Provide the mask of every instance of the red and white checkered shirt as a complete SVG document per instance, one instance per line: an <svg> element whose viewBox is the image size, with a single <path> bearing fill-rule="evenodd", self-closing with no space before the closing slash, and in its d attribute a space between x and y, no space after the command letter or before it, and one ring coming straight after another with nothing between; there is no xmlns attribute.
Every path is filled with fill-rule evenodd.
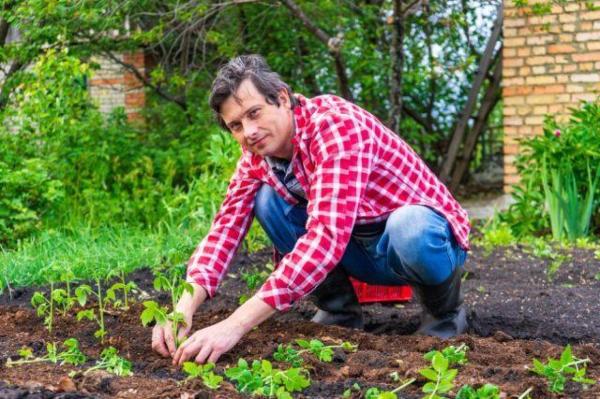
<svg viewBox="0 0 600 399"><path fill-rule="evenodd" d="M467 250L470 226L466 212L412 149L407 144L369 112L337 96L323 95L310 100L298 95L299 105L294 108L295 132L293 138L293 156L291 162L294 174L308 197L306 233L298 239L293 250L283 258L258 292L259 298L274 308L283 311L317 287L341 260L355 224L368 224L383 220L397 208L407 205L425 205L439 212L447 219L460 246ZM188 280L203 286L212 298L226 270L253 220L253 207L255 195L263 183L273 187L279 195L291 204L298 202L280 181L263 157L245 150L239 160L224 200L207 235L196 249L188 264Z"/></svg>

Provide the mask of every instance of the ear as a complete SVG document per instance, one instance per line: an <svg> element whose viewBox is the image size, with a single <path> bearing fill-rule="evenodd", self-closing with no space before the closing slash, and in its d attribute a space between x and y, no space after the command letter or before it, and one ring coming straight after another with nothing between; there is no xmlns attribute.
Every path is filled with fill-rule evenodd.
<svg viewBox="0 0 600 399"><path fill-rule="evenodd" d="M284 89L281 89L279 93L279 98L280 104L286 108L292 109L291 108L291 100L290 100L288 92Z"/></svg>

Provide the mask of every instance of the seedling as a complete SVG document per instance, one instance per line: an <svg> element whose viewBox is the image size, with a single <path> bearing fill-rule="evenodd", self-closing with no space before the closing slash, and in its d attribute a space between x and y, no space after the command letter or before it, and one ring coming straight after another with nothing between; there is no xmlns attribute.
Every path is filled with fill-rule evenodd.
<svg viewBox="0 0 600 399"><path fill-rule="evenodd" d="M308 371L299 367L285 370L274 368L269 360L254 360L251 369L245 359L239 359L237 367L229 368L226 370L225 374L230 380L234 381L239 392L254 395L261 395L269 397L275 397L279 399L292 399L290 393L303 390L310 385L310 379L308 375Z"/></svg>
<svg viewBox="0 0 600 399"><path fill-rule="evenodd" d="M548 358L548 362L545 364L536 359L533 360L533 372L539 375L546 377L551 392L559 393L564 390L564 386L571 374L572 381L587 385L595 384L595 380L591 379L585 377L586 371L585 364L589 362L590 358L580 359L573 356L571 346L567 344L559 359Z"/></svg>
<svg viewBox="0 0 600 399"><path fill-rule="evenodd" d="M240 279L244 280L249 291L252 292L261 285L262 285L272 271L273 271L274 267L271 263L268 263L265 270L260 271L256 270L253 272L243 272ZM243 294L239 297L238 302L240 305L246 302L249 298L249 294Z"/></svg>
<svg viewBox="0 0 600 399"><path fill-rule="evenodd" d="M27 347L24 347L19 350L19 355L22 359L21 360L13 361L9 358L6 364L7 367L24 364L44 362L50 362L56 364L60 362L60 365L66 364L77 365L83 364L87 359L85 355L79 350L79 342L74 338L70 338L64 341L63 345L66 349L61 352L58 351L56 343L48 343L46 347L47 349L47 354L41 357L34 357L32 349Z"/></svg>
<svg viewBox="0 0 600 399"><path fill-rule="evenodd" d="M87 374L91 371L101 369L114 374L118 376L130 376L133 374L131 370L132 366L131 362L119 356L118 355L118 350L111 346L106 348L101 352L100 359L96 361L96 365L86 370L83 374Z"/></svg>
<svg viewBox="0 0 600 399"><path fill-rule="evenodd" d="M184 362L183 366L183 370L188 376L186 380L197 378L201 378L204 385L210 389L215 390L219 388L222 381L223 381L223 377L215 374L212 370L213 370L215 366L214 363L209 363L202 365L200 365L194 362Z"/></svg>
<svg viewBox="0 0 600 399"><path fill-rule="evenodd" d="M445 348L440 352L435 350L429 352L424 355L425 360L432 361L436 353L440 353L442 356L448 360L449 366L458 365L465 365L468 361L466 353L469 348L466 344L462 343L460 346L456 347L452 345Z"/></svg>
<svg viewBox="0 0 600 399"><path fill-rule="evenodd" d="M118 273L116 273L118 276L120 281L112 285L106 292L112 291L111 295L115 297L113 304L116 308L119 308L125 310L129 310L129 293L138 287L137 286L136 283L132 281L126 282L125 277L125 273L123 269L120 269ZM115 291L122 291L121 299L116 299Z"/></svg>
<svg viewBox="0 0 600 399"><path fill-rule="evenodd" d="M360 393L361 389L360 385L358 383L354 383L351 387L347 389L343 392L342 399L348 399L352 397L354 391L355 392Z"/></svg>
<svg viewBox="0 0 600 399"><path fill-rule="evenodd" d="M302 353L309 352L316 356L318 360L325 362L331 362L333 358L334 348L342 348L343 350L352 352L357 350L357 345L352 344L349 342L344 342L338 345L326 345L321 341L317 339L307 340L298 339L296 342L303 350L295 350L291 345L284 346L280 344L273 356L274 359L278 361L288 362L294 367L299 367L303 362L301 355Z"/></svg>
<svg viewBox="0 0 600 399"><path fill-rule="evenodd" d="M459 391L455 399L500 399L500 389L495 385L486 383L486 384L476 390L468 385L463 386Z"/></svg>
<svg viewBox="0 0 600 399"><path fill-rule="evenodd" d="M31 301L32 306L36 309L36 314L40 317L44 317L44 324L50 333L52 332L53 322L58 308L64 317L77 300L71 296L70 283L74 278L73 273L69 270L60 270L54 266L45 269L45 273L50 286L50 291L47 298L47 295L37 290L33 295ZM60 281L66 283L66 289L55 288L56 281Z"/></svg>
<svg viewBox="0 0 600 399"><path fill-rule="evenodd" d="M109 303L115 300L115 295L114 291L107 291L105 296L102 295L102 285L99 277L96 277L96 292L88 285L80 285L75 291L77 299L80 305L83 306L87 303L88 299L93 294L97 300L97 312L93 309L87 309L78 312L76 317L79 322L82 319L94 320L98 324L99 328L94 334L95 337L100 339L102 344L104 342L104 338L107 332L105 328L104 318L104 314Z"/></svg>
<svg viewBox="0 0 600 399"><path fill-rule="evenodd" d="M175 311L176 305L184 292L188 292L191 296L193 293L193 287L179 276L177 269L168 276L158 272L154 282L154 288L158 291L165 291L170 293L172 302L172 307L173 311L169 314L167 308L159 305L156 301L144 301L145 309L140 316L143 325L146 326L153 321L160 325L170 322L176 346L181 344L177 334L179 327L185 325L184 315L180 312Z"/></svg>
<svg viewBox="0 0 600 399"><path fill-rule="evenodd" d="M419 370L419 373L429 381L423 386L422 391L427 394L423 399L442 399L446 397L442 395L448 392L454 387L453 381L457 374L457 369L450 369L449 366L450 362L442 353L436 351L432 357L431 362L431 367Z"/></svg>

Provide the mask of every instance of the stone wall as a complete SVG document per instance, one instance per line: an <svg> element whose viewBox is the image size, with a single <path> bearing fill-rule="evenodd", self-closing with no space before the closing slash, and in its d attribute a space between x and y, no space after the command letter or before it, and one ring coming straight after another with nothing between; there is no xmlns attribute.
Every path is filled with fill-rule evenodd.
<svg viewBox="0 0 600 399"><path fill-rule="evenodd" d="M581 100L595 100L600 92L600 10L588 10L583 2L570 1L563 7L553 5L551 14L540 16L532 15L529 10L516 8L512 0L506 0L504 4L503 93L504 105L504 187L506 192L511 192L511 186L519 180L514 160L519 151L518 138L527 137L541 133L544 117L547 113L565 121L568 111L568 107L577 106ZM600 0L591 2L600 9ZM530 5L541 1L529 0Z"/></svg>

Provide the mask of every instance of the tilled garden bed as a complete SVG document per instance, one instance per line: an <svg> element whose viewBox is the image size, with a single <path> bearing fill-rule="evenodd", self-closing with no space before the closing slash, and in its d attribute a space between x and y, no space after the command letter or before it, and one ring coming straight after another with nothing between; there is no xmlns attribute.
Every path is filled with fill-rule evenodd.
<svg viewBox="0 0 600 399"><path fill-rule="evenodd" d="M318 339L328 344L348 341L359 346L356 353L335 349L332 362L326 363L306 355L304 365L310 372L311 385L293 397L306 398L340 398L349 388L348 397L361 398L369 387L391 390L410 378L417 380L397 394L403 398L422 398L425 379L418 371L432 364L422 356L430 350L466 343L468 363L459 366L454 389L446 396L453 397L462 385L480 386L487 382L499 386L505 397L517 397L530 388L530 398L562 397L550 392L546 379L531 372L533 359L558 358L567 343L573 344L573 354L579 358L589 358L587 377L597 381L600 377L600 304L598 300L600 263L592 250L576 249L568 251L569 258L549 281L547 273L548 261L532 257L519 248L499 249L488 255L477 247L467 260L464 290L471 326L470 333L448 341L410 335L417 327L419 308L415 303L364 306L366 321L365 331L320 326L309 321L315 309L308 301L303 301L292 311L275 316L245 336L235 348L221 357L216 369L218 375L241 359L267 359L280 366L272 356L278 345L294 343L296 339ZM106 319L108 334L105 346L112 345L133 364L133 377L117 377L101 370L84 375L81 371L93 365L103 348L93 334L97 327L88 320L76 321L74 316L57 319L51 336L28 303L35 288L6 291L0 298L0 398L230 398L243 397L227 379L217 391L209 390L198 379L186 381L184 373L150 350L151 328L141 326L139 317L143 308L140 303L134 304L128 312L111 312ZM194 330L212 324L226 317L236 308L238 297L247 290L239 278L240 272L268 261L270 253L266 252L238 257L217 297L203 305L194 319ZM83 366L60 366L43 362L6 368L7 359L17 359L18 350L25 345L32 348L35 355L44 355L47 342L60 342L75 337L90 360ZM600 398L600 383L586 387L576 382L567 382L562 398ZM148 270L139 270L130 276L145 294L167 303L166 297L151 290L152 276ZM396 383L389 375L393 373L400 378Z"/></svg>

